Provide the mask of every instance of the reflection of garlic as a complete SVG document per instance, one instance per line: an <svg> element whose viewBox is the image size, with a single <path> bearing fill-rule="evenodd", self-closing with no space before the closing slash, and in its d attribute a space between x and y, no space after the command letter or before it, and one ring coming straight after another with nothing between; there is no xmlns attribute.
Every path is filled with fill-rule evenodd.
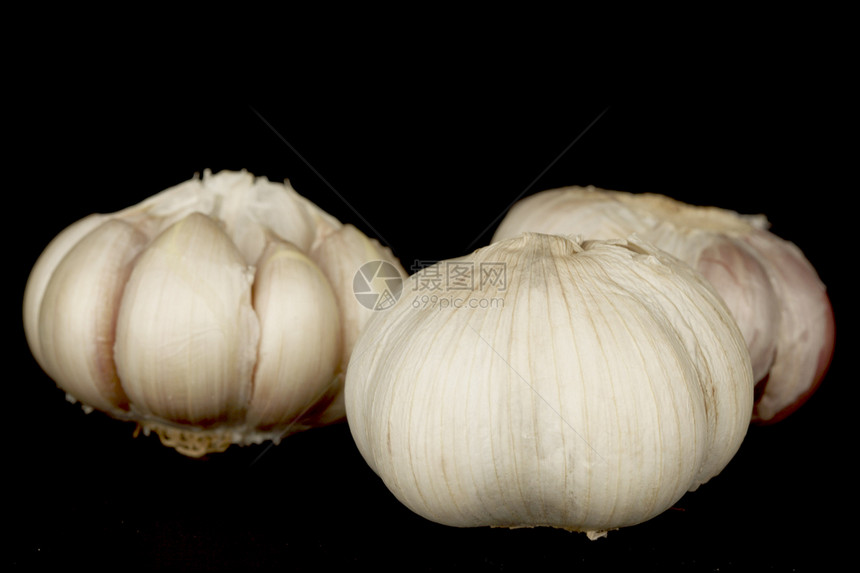
<svg viewBox="0 0 860 573"><path fill-rule="evenodd" d="M24 297L24 324L28 343L39 364L72 399L121 419L137 421L146 433L154 429L165 443L192 457L224 449L232 443L243 444L279 439L289 433L342 420L345 414L342 395L343 372L356 337L371 312L358 304L352 294L352 276L365 261L386 260L401 269L389 251L350 225L344 225L287 186L241 172L208 173L186 182L114 214L94 214L69 226L49 244L31 271Z"/></svg>
<svg viewBox="0 0 860 573"><path fill-rule="evenodd" d="M685 493L719 473L737 451L748 427L753 398L752 370L743 337L722 300L699 274L683 263L632 237L625 241L580 241L558 236L527 233L413 274L414 290L454 265L474 271L476 290L447 293L461 298L461 304L444 306L445 293L433 298L403 296L392 309L372 315L356 346L347 371L345 395L349 427L362 456L401 502L425 518L453 526L552 526L588 532L592 538L607 530L639 523L665 511ZM504 268L504 280L491 280L481 269Z"/></svg>
<svg viewBox="0 0 860 573"><path fill-rule="evenodd" d="M541 192L515 204L495 232L494 241L511 237L525 231L580 235L594 240L625 237L633 233L695 267L710 281L728 305L744 334L751 356L758 393L753 420L759 423L775 422L790 414L813 393L826 373L834 347L834 320L828 296L815 270L798 248L768 231L768 223L764 216L745 216L725 209L688 205L660 195L608 191L591 187L570 187Z"/></svg>

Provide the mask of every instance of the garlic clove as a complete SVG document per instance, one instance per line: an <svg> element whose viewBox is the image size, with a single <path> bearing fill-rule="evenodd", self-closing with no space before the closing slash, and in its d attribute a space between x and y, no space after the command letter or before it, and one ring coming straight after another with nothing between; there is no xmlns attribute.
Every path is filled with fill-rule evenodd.
<svg viewBox="0 0 860 573"><path fill-rule="evenodd" d="M762 380L767 376L773 365L781 323L779 297L773 296L773 285L767 270L758 257L744 242L731 237L718 236L710 239L706 245L686 257L721 294L736 320L747 342L752 362L755 380Z"/></svg>
<svg viewBox="0 0 860 573"><path fill-rule="evenodd" d="M115 353L118 374L135 412L147 418L206 427L219 422L238 423L249 398L259 332L258 321L251 304L252 270L229 238L214 221L201 213L192 213L169 227L152 241L139 257L126 286L118 316Z"/></svg>
<svg viewBox="0 0 860 573"><path fill-rule="evenodd" d="M61 385L71 397L91 407L114 413L127 410L128 400L118 380L112 352L119 302L135 258L145 245L147 237L126 223L111 218L88 233L65 254L54 269L42 295L38 325L40 357L45 371ZM89 222L101 221L97 217Z"/></svg>
<svg viewBox="0 0 860 573"><path fill-rule="evenodd" d="M343 349L344 359L348 360L358 336L367 320L374 314L374 310L357 303L354 288L354 278L358 270L365 264L377 261L389 262L401 275L405 274L397 261L387 247L383 247L379 242L366 236L353 226L348 224L324 234L310 252L310 256L316 261L335 289L335 293L343 316L344 342Z"/></svg>
<svg viewBox="0 0 860 573"><path fill-rule="evenodd" d="M44 370L44 362L39 341L39 318L41 303L46 287L51 278L52 274L65 255L88 233L104 222L106 215L93 214L77 221L60 232L45 248L32 268L25 288L23 300L23 321L26 339L34 357Z"/></svg>
<svg viewBox="0 0 860 573"><path fill-rule="evenodd" d="M340 317L335 295L327 279L317 265L295 246L285 242L274 241L269 244L258 263L253 292L254 306L260 321L260 340L252 394L245 423L258 429L285 428L291 423L301 423L309 408L327 405L323 398L327 393L333 397L342 388L338 375L342 365Z"/></svg>
<svg viewBox="0 0 860 573"><path fill-rule="evenodd" d="M767 267L777 300L781 301L780 328L776 340L775 357L768 375L760 382L759 395L753 419L759 423L773 423L784 419L804 403L817 389L829 368L835 345L835 321L831 304L824 285L813 267L796 245L760 230L746 236L745 241L763 255L769 263Z"/></svg>
<svg viewBox="0 0 860 573"><path fill-rule="evenodd" d="M357 302L354 281L356 274L363 265L379 261L386 261L404 277L405 273L388 248L381 245L377 240L369 238L352 225L347 224L336 228L329 228L320 234L315 244L310 251L310 255L317 263L333 287L341 315L343 364L348 362L357 340L369 318L374 314L374 310ZM320 416L320 424L345 418L346 414L343 392L343 380L340 379L340 389L326 411Z"/></svg>

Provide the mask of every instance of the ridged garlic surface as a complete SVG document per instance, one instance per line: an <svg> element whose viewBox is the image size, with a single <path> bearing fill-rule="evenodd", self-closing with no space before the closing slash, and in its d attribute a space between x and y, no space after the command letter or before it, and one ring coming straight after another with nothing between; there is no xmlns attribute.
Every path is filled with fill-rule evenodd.
<svg viewBox="0 0 860 573"><path fill-rule="evenodd" d="M357 344L347 371L345 394L348 424L360 453L395 496L416 514L450 526L549 526L585 532L593 539L609 530L644 522L669 508L685 494L719 473L732 459L747 432L753 399L752 369L742 335L724 303L705 280L687 265L640 240L588 241L560 236L526 233L414 273L396 305L371 317ZM452 290L430 288L455 267L474 270L474 289Z"/></svg>
<svg viewBox="0 0 860 573"><path fill-rule="evenodd" d="M704 275L724 299L743 332L752 360L757 397L752 420L757 423L773 423L783 419L803 404L819 386L829 366L834 349L835 329L833 312L825 287L812 265L796 245L773 234L765 215L743 215L730 210L709 206L694 206L657 194L638 194L600 189L592 186L559 188L540 192L516 203L499 225L492 241L503 240L527 231L544 233L575 234L591 239L608 239L625 237L633 233L688 263Z"/></svg>
<svg viewBox="0 0 860 573"><path fill-rule="evenodd" d="M24 292L23 319L28 345L40 366L72 400L123 420L136 421L145 433L156 432L164 443L191 457L221 451L231 445L278 441L293 432L344 420L343 377L356 337L373 311L357 303L352 290L354 273L365 263L382 259L406 275L390 250L328 214L286 185L238 171L208 172L159 193L138 204L112 214L94 214L70 225L51 241L35 263Z"/></svg>

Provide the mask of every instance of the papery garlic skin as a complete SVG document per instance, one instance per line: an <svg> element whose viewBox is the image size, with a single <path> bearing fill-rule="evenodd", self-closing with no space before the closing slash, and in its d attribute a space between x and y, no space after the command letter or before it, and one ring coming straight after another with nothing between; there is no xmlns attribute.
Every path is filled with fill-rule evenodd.
<svg viewBox="0 0 860 573"><path fill-rule="evenodd" d="M35 359L71 400L123 420L136 421L145 433L156 432L164 443L189 456L200 456L238 444L278 441L291 433L344 420L343 377L353 342L369 317L351 294L352 276L366 261L385 260L406 275L391 251L350 225L345 225L285 185L243 172L207 172L116 213L91 215L65 228L46 248L33 267L23 297L24 332Z"/></svg>
<svg viewBox="0 0 860 573"><path fill-rule="evenodd" d="M371 317L356 346L347 371L345 397L349 427L362 456L401 502L427 519L451 526L549 526L587 532L591 537L650 519L672 506L682 496L719 473L736 453L748 428L753 399L752 368L742 335L722 300L699 274L678 260L632 237L625 241L586 241L558 236L527 233L441 264L461 264L477 270L488 263L505 265L506 284L485 284L462 295L462 304L444 306L442 293L432 302L404 295L394 307ZM414 294L438 268L430 267L410 277ZM494 305L468 303L493 299Z"/></svg>
<svg viewBox="0 0 860 573"><path fill-rule="evenodd" d="M803 404L819 386L827 371L834 351L835 327L833 312L826 290L815 269L796 245L769 232L769 223L764 215L743 215L726 209L689 205L658 194L637 194L600 189L593 187L567 187L540 192L516 203L499 225L492 241L503 240L527 231L544 233L577 234L592 239L623 238L633 233L693 266L709 280L726 302L743 333L752 359L757 398L752 420L757 423L773 423L783 419Z"/></svg>

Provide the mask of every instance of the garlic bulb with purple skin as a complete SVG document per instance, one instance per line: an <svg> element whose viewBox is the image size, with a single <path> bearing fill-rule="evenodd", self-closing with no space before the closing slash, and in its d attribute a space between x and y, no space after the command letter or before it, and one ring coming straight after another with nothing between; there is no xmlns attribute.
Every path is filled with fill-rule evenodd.
<svg viewBox="0 0 860 573"><path fill-rule="evenodd" d="M384 260L406 275L390 251L351 225L344 225L286 185L255 177L246 172L204 173L116 213L91 215L65 228L45 249L33 267L24 293L23 316L26 338L36 361L72 401L80 402L87 411L100 410L116 418L136 422L144 433L156 432L164 444L195 458L231 446L280 440L291 433L344 420L343 373L360 330L373 311L359 304L353 293L353 275L366 262Z"/></svg>
<svg viewBox="0 0 860 573"><path fill-rule="evenodd" d="M819 386L830 364L835 344L835 323L831 304L825 288L813 266L796 245L769 232L769 223L764 215L745 215L717 207L689 205L659 194L638 194L587 187L566 187L541 192L520 201L514 205L498 227L492 241L509 238L525 231L582 236L589 239L623 238L633 233L691 265L707 278L726 302L745 337L751 357L756 385L756 402L752 419L755 423L772 423L784 419L804 403Z"/></svg>

